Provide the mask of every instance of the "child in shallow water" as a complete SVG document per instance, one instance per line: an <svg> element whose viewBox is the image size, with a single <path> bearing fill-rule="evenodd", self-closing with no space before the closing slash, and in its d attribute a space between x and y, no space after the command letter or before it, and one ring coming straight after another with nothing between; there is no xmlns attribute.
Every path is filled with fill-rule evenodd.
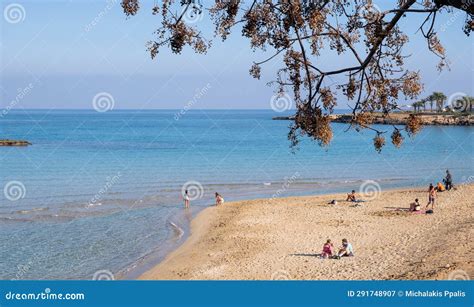
<svg viewBox="0 0 474 307"><path fill-rule="evenodd" d="M184 203L185 208L188 209L190 205L190 198L188 192L188 190L185 190L183 197Z"/></svg>
<svg viewBox="0 0 474 307"><path fill-rule="evenodd" d="M328 239L326 243L323 246L323 250L321 254L322 259L323 258L327 258L332 257L333 253L333 244L332 244L330 239Z"/></svg>
<svg viewBox="0 0 474 307"><path fill-rule="evenodd" d="M220 194L216 192L215 194L216 206L218 206L224 204L224 199Z"/></svg>

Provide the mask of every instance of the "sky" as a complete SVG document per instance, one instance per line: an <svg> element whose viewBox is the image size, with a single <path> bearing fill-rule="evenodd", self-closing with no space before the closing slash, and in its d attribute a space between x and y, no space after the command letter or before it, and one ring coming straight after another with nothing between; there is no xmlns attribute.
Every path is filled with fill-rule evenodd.
<svg viewBox="0 0 474 307"><path fill-rule="evenodd" d="M275 89L265 84L273 80L281 62L273 61L262 67L262 80L253 79L248 72L253 62L265 59L265 53L251 51L248 41L240 36L240 30L235 31L225 43L214 38L213 46L206 55L199 55L187 49L180 55L175 55L164 48L153 61L146 49L146 42L154 38L153 32L159 25L159 17L151 15L152 1L142 1L142 8L136 16L128 18L124 15L119 0L98 1L82 0L2 1L0 61L0 82L1 95L0 108L91 109L94 97L101 93L106 93L113 97L115 109L179 109L191 103L197 108L208 109L269 109ZM436 25L441 41L446 47L451 69L440 73L436 70L437 58L427 50L426 42L417 31L424 17L420 14L403 18L400 25L411 40L403 52L412 56L406 61L406 68L421 71L426 94L436 91L443 91L448 97L457 92L474 95L474 58L472 37L468 37L461 31L466 14L455 10L438 15ZM195 22L206 33L212 33L212 25L205 14ZM345 59L329 53L324 60L328 65L344 63ZM387 1L373 1L383 9ZM347 104L341 102L339 108L347 108Z"/></svg>

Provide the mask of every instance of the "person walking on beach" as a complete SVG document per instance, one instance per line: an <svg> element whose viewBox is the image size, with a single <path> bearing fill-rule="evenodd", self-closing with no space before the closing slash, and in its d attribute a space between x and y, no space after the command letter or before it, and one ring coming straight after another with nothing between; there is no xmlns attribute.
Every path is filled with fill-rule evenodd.
<svg viewBox="0 0 474 307"><path fill-rule="evenodd" d="M190 199L188 194L188 190L185 190L185 192L183 196L184 204L184 205L186 209L189 208L190 203Z"/></svg>
<svg viewBox="0 0 474 307"><path fill-rule="evenodd" d="M452 177L449 171L450 170L446 170L446 176L444 180L446 190L450 191L452 187L453 189L452 181Z"/></svg>
<svg viewBox="0 0 474 307"><path fill-rule="evenodd" d="M434 210L434 206L436 197L436 190L433 185L434 184L430 184L428 194L429 192L428 205L427 203L426 208L427 210L430 204L431 204L432 208L432 210Z"/></svg>
<svg viewBox="0 0 474 307"><path fill-rule="evenodd" d="M218 206L224 204L224 199L220 194L216 192L215 194L216 206Z"/></svg>

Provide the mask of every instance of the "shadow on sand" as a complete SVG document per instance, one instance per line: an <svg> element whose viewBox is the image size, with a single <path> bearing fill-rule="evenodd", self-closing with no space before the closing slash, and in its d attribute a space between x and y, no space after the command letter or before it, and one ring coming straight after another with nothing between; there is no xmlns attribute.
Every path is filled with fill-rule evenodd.
<svg viewBox="0 0 474 307"><path fill-rule="evenodd" d="M296 253L294 254L290 254L290 256L295 256L310 257L321 257L321 254L319 253L314 254L302 253Z"/></svg>

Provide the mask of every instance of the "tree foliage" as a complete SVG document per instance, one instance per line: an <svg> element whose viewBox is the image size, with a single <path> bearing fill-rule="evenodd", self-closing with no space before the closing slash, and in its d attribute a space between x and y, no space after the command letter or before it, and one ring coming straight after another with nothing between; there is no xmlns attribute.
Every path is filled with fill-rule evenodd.
<svg viewBox="0 0 474 307"><path fill-rule="evenodd" d="M409 38L398 25L401 18L414 14L423 14L427 17L420 26L420 33L426 38L427 48L439 58L438 68L443 69L447 64L445 51L436 34L436 15L455 9L466 11L466 20L463 30L468 36L473 31L474 1L460 0L394 0L390 9L382 11L370 0L270 1L266 0L244 1L235 0L208 2L213 4L207 7L199 0L164 0L152 8L152 12L160 17L161 24L155 32L156 38L147 44L152 58L156 58L161 48L170 48L172 52L179 54L186 47L191 47L196 53L205 53L211 46L211 40L205 37L199 29L199 23L188 23L185 17L201 15L207 9L215 27L214 37L226 40L233 31L240 31L241 35L249 40L251 48L264 50L271 53L270 57L255 62L250 69L250 74L256 78L260 78L263 66L269 61L282 59L282 64L273 83L279 93L292 92L297 109L288 137L293 145L297 145L301 136L308 136L323 146L328 145L333 137L330 115L337 104L337 96L353 103L351 127L371 129L375 131L374 146L379 152L385 144L384 131L380 131L371 126L366 115L372 112L382 112L387 116L399 108L398 101L403 96L407 99L416 99L423 89L419 72L410 70L404 67L406 56L402 51ZM397 148L403 139L401 130L413 135L420 130L420 120L413 116L404 128L393 127L392 142ZM321 60L323 51L347 57L354 64L338 67L328 65ZM135 15L140 8L140 0L122 0L122 6L127 16Z"/></svg>

